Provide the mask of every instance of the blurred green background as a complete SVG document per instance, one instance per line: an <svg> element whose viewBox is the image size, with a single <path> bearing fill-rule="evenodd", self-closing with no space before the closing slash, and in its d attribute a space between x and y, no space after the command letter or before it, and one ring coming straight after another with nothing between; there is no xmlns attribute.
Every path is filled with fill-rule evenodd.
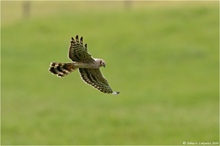
<svg viewBox="0 0 220 146"><path fill-rule="evenodd" d="M2 88L1 97L1 108L2 144L17 144L21 145L28 144L114 144L181 144L185 142L219 142L219 112L218 83L219 65L218 61L219 49L219 7L218 2L155 2L150 1L142 2L75 2L71 1L65 2L45 2L41 1L23 2L13 2L1 1L1 67L2 71L1 82ZM51 61L64 62L69 62L67 55L70 39L77 34L84 37L84 42L88 44L88 50L92 55L106 60L107 67L101 69L104 75L108 80L113 90L122 92L117 96L104 94L85 84L80 78L77 71L63 78L58 78L48 72L49 65Z"/></svg>

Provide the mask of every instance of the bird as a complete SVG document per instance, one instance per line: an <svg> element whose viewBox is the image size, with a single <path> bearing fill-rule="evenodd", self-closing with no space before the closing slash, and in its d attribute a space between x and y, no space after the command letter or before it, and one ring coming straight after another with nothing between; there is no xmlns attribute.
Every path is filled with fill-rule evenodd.
<svg viewBox="0 0 220 146"><path fill-rule="evenodd" d="M104 67L106 66L106 62L102 59L98 58L93 58L91 54L88 52L87 48L87 44L83 45L83 37L81 37L79 41L79 35L75 35L75 40L72 36L71 39L68 54L69 59L73 62L65 63L53 62L51 63L49 68L49 72L60 77L64 77L69 74L77 70L78 68L81 79L86 83L92 86L100 91L104 93L112 94L116 95L120 93L120 92L112 90L108 82L101 72L100 67Z"/></svg>

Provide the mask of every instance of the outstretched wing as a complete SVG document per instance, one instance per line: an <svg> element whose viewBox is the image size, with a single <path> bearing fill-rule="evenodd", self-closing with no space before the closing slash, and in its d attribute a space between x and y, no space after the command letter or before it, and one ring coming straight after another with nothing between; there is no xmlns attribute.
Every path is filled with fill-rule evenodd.
<svg viewBox="0 0 220 146"><path fill-rule="evenodd" d="M91 85L102 92L107 93L117 94L120 92L113 92L113 91L109 85L107 81L102 74L100 70L101 69L91 69L83 68L79 68L79 70L81 77L84 81L90 85Z"/></svg>
<svg viewBox="0 0 220 146"><path fill-rule="evenodd" d="M74 41L74 39L72 36L71 40L72 38L69 50L69 57L72 61L83 62L90 62L90 63L95 61L89 53L88 53L87 49L87 45L86 43L84 48L83 43L83 37L80 38L80 40L79 42L78 36L77 34Z"/></svg>

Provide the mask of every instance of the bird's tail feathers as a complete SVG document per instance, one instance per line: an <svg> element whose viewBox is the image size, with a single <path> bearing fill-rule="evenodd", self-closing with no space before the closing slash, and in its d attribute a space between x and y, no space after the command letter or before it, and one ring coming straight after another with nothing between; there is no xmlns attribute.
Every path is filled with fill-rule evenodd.
<svg viewBox="0 0 220 146"><path fill-rule="evenodd" d="M77 69L78 68L74 66L74 63L60 63L52 62L50 65L49 71L53 74L58 76L59 77L63 77L69 74Z"/></svg>

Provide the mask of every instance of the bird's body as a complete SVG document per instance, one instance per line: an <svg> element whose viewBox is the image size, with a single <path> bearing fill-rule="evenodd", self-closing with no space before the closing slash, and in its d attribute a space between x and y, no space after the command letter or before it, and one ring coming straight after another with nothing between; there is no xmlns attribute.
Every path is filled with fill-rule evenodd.
<svg viewBox="0 0 220 146"><path fill-rule="evenodd" d="M80 38L80 42L77 35L75 39L72 36L71 44L69 50L68 57L74 62L68 63L60 63L52 62L49 69L50 72L60 77L63 77L78 69L82 79L88 84L91 85L102 92L106 93L115 94L119 94L119 92L116 92L111 89L107 81L102 74L99 68L103 66L104 68L106 63L103 59L94 58L88 53L87 49L87 45L86 43L84 48L83 43L83 37Z"/></svg>

